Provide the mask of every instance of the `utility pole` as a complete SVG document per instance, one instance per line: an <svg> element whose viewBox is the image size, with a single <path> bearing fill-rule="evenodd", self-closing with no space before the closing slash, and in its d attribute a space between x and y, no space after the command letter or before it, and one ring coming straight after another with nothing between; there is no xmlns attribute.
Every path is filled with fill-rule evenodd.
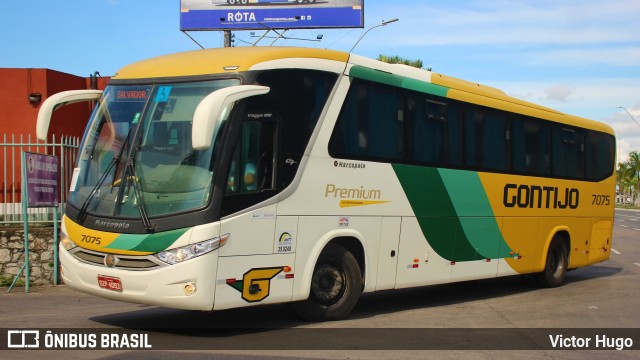
<svg viewBox="0 0 640 360"><path fill-rule="evenodd" d="M231 41L232 35L230 30L224 30L224 47L231 47Z"/></svg>

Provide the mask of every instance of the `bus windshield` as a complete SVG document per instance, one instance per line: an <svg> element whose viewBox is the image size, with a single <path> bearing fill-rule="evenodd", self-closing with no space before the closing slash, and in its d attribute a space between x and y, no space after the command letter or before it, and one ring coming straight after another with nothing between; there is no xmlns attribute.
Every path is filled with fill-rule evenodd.
<svg viewBox="0 0 640 360"><path fill-rule="evenodd" d="M70 191L69 203L80 210L79 218L87 214L118 218L140 218L147 224L147 218L197 209L207 205L210 198L212 179L214 174L213 159L216 145L204 150L193 150L191 140L193 115L197 106L204 97L221 88L237 85L241 82L235 79L225 79L199 82L147 85L114 85L107 88L99 106L94 112L89 124Z"/></svg>

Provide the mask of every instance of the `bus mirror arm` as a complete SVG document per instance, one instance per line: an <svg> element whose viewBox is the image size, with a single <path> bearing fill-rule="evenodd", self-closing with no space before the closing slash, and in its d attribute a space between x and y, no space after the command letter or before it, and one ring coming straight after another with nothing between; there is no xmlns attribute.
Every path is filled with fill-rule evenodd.
<svg viewBox="0 0 640 360"><path fill-rule="evenodd" d="M52 113L60 107L78 102L98 100L102 95L102 90L71 90L57 93L47 98L42 104L38 113L36 127L36 135L39 140L46 141Z"/></svg>
<svg viewBox="0 0 640 360"><path fill-rule="evenodd" d="M226 108L234 102L248 97L265 94L271 91L269 87L254 85L238 85L217 90L206 96L198 105L193 116L192 137L192 146L194 150L204 150L210 148L222 121L222 116Z"/></svg>

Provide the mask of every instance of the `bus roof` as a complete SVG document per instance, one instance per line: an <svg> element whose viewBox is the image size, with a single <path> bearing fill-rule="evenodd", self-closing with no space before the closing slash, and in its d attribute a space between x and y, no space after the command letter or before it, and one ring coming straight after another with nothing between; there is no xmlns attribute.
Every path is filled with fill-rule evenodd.
<svg viewBox="0 0 640 360"><path fill-rule="evenodd" d="M268 61L289 58L313 58L346 62L349 57L348 53L330 50L286 47L237 47L235 48L222 48L199 50L178 53L156 57L131 64L121 69L114 75L112 79L140 79L169 77L190 76L231 73L250 70L254 65Z"/></svg>
<svg viewBox="0 0 640 360"><path fill-rule="evenodd" d="M199 76L240 72L250 70L260 64L274 60L291 59L309 59L328 60L340 63L350 63L367 67L375 64L374 68L385 73L406 76L446 88L446 97L542 118L575 126L591 128L598 131L614 134L613 129L606 124L570 115L539 105L509 96L499 89L420 69L400 65L383 63L344 52L331 50L293 47L238 47L236 48L221 48L190 51L160 56L137 62L122 68L112 78L116 80L126 80Z"/></svg>

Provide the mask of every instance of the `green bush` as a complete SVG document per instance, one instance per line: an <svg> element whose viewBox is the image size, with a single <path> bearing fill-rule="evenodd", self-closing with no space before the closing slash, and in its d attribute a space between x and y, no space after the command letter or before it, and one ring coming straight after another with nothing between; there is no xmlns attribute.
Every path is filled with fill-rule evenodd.
<svg viewBox="0 0 640 360"><path fill-rule="evenodd" d="M0 287L7 287L11 285L14 279L14 277L9 277L2 275L0 275ZM17 286L22 287L20 286L25 286L25 282L24 279L20 278L16 283L15 286Z"/></svg>

